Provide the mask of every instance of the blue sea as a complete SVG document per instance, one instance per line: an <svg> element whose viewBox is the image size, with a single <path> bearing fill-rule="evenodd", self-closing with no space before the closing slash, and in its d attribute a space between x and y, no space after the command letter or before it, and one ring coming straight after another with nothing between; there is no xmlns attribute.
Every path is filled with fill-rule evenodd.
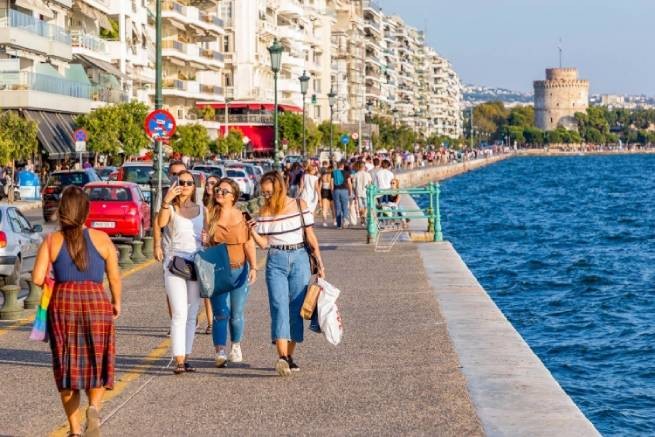
<svg viewBox="0 0 655 437"><path fill-rule="evenodd" d="M627 156L594 156L515 158L442 182L442 222L445 238L451 241L485 289L571 397L602 434L619 436L655 435L655 155L631 155Z"/></svg>

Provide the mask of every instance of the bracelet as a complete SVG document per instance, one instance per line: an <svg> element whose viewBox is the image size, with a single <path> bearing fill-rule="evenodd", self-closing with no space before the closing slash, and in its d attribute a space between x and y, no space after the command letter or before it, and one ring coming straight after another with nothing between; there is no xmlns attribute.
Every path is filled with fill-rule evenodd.
<svg viewBox="0 0 655 437"><path fill-rule="evenodd" d="M168 209L170 208L170 204L163 202L161 206L161 209Z"/></svg>

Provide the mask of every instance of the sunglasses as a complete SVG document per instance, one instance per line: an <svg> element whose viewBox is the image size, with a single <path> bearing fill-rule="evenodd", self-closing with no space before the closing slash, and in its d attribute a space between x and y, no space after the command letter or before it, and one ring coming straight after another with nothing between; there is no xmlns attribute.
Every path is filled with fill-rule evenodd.
<svg viewBox="0 0 655 437"><path fill-rule="evenodd" d="M229 190L217 187L217 188L214 189L214 194L225 196L228 194L233 194L233 192Z"/></svg>
<svg viewBox="0 0 655 437"><path fill-rule="evenodd" d="M181 186L192 186L194 185L194 181L192 179L191 181L187 180L179 180L178 183Z"/></svg>
<svg viewBox="0 0 655 437"><path fill-rule="evenodd" d="M272 197L273 193L272 191L262 191L261 194L261 196L265 198L269 198Z"/></svg>
<svg viewBox="0 0 655 437"><path fill-rule="evenodd" d="M215 185L219 182L213 181L209 181L208 180L207 185Z"/></svg>

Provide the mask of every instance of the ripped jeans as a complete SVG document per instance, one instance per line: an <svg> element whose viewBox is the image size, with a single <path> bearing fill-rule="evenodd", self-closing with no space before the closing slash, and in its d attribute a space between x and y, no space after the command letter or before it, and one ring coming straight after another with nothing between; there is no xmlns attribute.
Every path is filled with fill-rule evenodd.
<svg viewBox="0 0 655 437"><path fill-rule="evenodd" d="M239 343L242 337L244 328L244 309L247 299L249 291L249 286L246 279L242 286L236 289L226 293L215 293L211 296L210 300L213 312L212 337L214 346L227 346L228 322L229 322L230 337L232 343ZM239 267L231 270L231 273L234 279L244 274L247 278L248 272L248 266L246 263L243 267Z"/></svg>

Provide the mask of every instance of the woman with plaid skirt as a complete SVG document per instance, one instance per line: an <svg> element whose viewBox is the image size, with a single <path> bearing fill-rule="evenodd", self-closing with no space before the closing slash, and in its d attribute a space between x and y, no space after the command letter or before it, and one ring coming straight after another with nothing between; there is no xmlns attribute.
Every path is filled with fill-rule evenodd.
<svg viewBox="0 0 655 437"><path fill-rule="evenodd" d="M42 285L51 266L55 284L48 308L48 332L52 354L54 377L70 427L70 436L82 436L82 429L79 412L80 402L80 391L85 391L90 405L86 412L86 427L85 436L100 436L99 409L105 389L112 389L114 382L115 348L114 320L120 315L121 285L116 250L106 233L83 227L89 212L89 198L80 187L70 186L63 190L58 209L60 230L49 235L39 249L32 275L35 284ZM111 301L104 290L103 279L106 272L112 296Z"/></svg>

